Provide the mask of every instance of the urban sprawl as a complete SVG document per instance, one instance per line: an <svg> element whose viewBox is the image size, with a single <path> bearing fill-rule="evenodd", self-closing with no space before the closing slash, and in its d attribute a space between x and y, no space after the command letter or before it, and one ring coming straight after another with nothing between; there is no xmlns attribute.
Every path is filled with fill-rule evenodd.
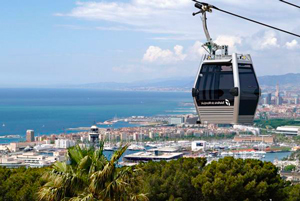
<svg viewBox="0 0 300 201"><path fill-rule="evenodd" d="M300 142L293 139L300 134L300 128L297 124L289 125L282 125L275 127L268 125L262 125L262 122L270 121L278 119L283 119L297 121L300 116L300 108L298 92L295 90L286 90L281 94L278 84L275 89L264 88L256 116L255 126L233 125L196 124L197 120L197 114L191 114L147 117L143 116L135 116L123 118L116 118L102 122L97 123L88 128L83 128L69 129L69 133L35 136L34 130L27 130L26 135L26 141L22 142L14 142L0 145L0 165L8 167L40 167L49 166L57 161L63 161L67 160L67 148L77 145L82 147L91 146L99 147L99 142L104 142L103 150L107 153L114 151L124 144L130 144L129 148L120 162L120 165L134 165L141 162L166 160L167 161L177 159L183 157L205 157L209 163L220 158L228 156L245 159L249 158L262 160L266 157L268 153L297 152L300 148ZM280 169L282 175L288 180L295 181L299 181L300 175L299 171L300 167L299 161L290 157L280 160L276 159L272 162ZM122 121L136 126L131 126L119 128L115 128L110 126ZM291 165L296 167L292 174L284 171L286 167ZM18 138L21 136L15 135L7 135L0 138ZM193 106L186 103L184 104L187 106ZM103 124L107 128L101 128Z"/></svg>

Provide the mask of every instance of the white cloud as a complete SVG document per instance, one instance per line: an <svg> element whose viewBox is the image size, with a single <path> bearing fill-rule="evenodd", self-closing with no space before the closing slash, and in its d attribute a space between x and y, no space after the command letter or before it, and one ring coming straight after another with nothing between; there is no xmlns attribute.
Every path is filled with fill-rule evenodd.
<svg viewBox="0 0 300 201"><path fill-rule="evenodd" d="M186 60L191 61L200 60L201 56L202 56L207 53L203 47L201 46L204 44L199 41L196 41L192 46L188 47L186 53L183 52L184 47L180 45L175 46L173 51L172 51L168 49L163 50L163 49L157 46L150 46L146 51L146 52L143 57L143 61L145 62L163 64L173 64L179 61L184 61ZM241 43L241 38L233 36L226 36L222 35L218 37L217 38L215 42L219 45L228 45L230 51L234 51L235 52L237 48L236 45L240 45Z"/></svg>
<svg viewBox="0 0 300 201"><path fill-rule="evenodd" d="M247 44L243 44L243 46L245 46L249 45L248 49L249 48L250 48L254 50L262 50L275 48L279 48L280 46L279 41L275 32L271 31L268 31L264 32L260 32L252 36L246 38Z"/></svg>
<svg viewBox="0 0 300 201"><path fill-rule="evenodd" d="M164 50L159 47L155 46L150 46L147 50L143 57L143 61L146 62L152 63L167 64L176 63L176 62L185 60L185 59L187 55L185 54L183 54L183 47L179 45L177 45L174 47L174 51L172 51L168 49Z"/></svg>
<svg viewBox="0 0 300 201"><path fill-rule="evenodd" d="M242 39L240 37L236 36L229 36L225 35L222 35L218 36L214 42L219 45L227 45L229 46L229 50L232 51L236 51L237 48L236 45L241 45L242 41Z"/></svg>
<svg viewBox="0 0 300 201"><path fill-rule="evenodd" d="M242 44L242 40L241 38L236 36L231 36L221 35L217 37L217 38L214 42L219 45L228 45L229 47L229 51L232 52L237 52L237 46ZM203 47L202 48L203 43L199 41L197 41L190 47L188 47L187 56L188 60L199 60L204 54L208 54Z"/></svg>
<svg viewBox="0 0 300 201"><path fill-rule="evenodd" d="M130 31L138 31L154 33L172 34L167 36L159 36L153 37L162 40L184 40L193 40L197 39L199 32L202 33L201 20L197 17L192 17L191 13L197 11L190 0L130 0L126 2L114 1L103 1L97 2L93 1L77 2L75 7L70 11L66 13L57 13L56 16L67 16L82 19L103 21L110 22L114 24L122 24L120 26L104 28L104 30L117 31L123 30ZM277 2L272 4L267 0L247 0L243 1L237 0L210 0L209 3L226 10L252 18L256 20L275 25L288 30L294 30L300 22L299 13L288 5L284 8L289 14L289 18L286 17L286 12L282 12L283 3ZM265 28L261 26L235 18L219 12L213 11L213 13L208 15L208 22L211 33L227 35L237 34L243 36L249 36ZM276 39L273 38L264 45L276 44ZM203 33L200 37L204 38ZM290 20L292 17L293 21Z"/></svg>
<svg viewBox="0 0 300 201"><path fill-rule="evenodd" d="M112 31L128 31L132 30L126 27L118 26L116 26L112 27L114 26L109 27L100 26L96 27L97 30Z"/></svg>
<svg viewBox="0 0 300 201"><path fill-rule="evenodd" d="M219 45L227 45L232 48L234 48L236 44L240 44L242 43L242 39L240 37L236 36L231 36L221 35L219 36L218 36L216 40L214 42Z"/></svg>
<svg viewBox="0 0 300 201"><path fill-rule="evenodd" d="M55 16L65 16L89 20L107 21L119 24L126 26L126 30L147 32L156 33L167 33L175 34L190 33L189 29L185 29L178 27L174 26L174 23L180 22L182 18L191 18L191 12L179 10L189 5L191 5L189 0L151 0L147 1L143 0L133 0L127 3L117 2L77 2L76 7L72 9L69 13L56 13ZM187 14L181 14L183 13L189 13ZM120 31L117 28L116 31Z"/></svg>
<svg viewBox="0 0 300 201"><path fill-rule="evenodd" d="M177 59L178 60L182 61L186 58L186 54L183 54L183 46L177 45L174 47L175 56Z"/></svg>
<svg viewBox="0 0 300 201"><path fill-rule="evenodd" d="M157 77L163 75L162 71L169 75L168 69L176 75L182 75L191 73L192 66L196 66L202 55L207 53L202 47L202 43L206 41L203 33L201 21L198 17L192 17L191 13L197 11L190 0L134 0L120 1L92 1L79 2L68 13L56 14L59 16L77 18L81 20L94 20L93 24L99 23L94 30L121 31L129 31L155 33L151 35L147 34L145 42L146 46L142 59L143 63L134 67L127 66L115 67L113 71L131 74L156 68ZM281 66L286 66L296 72L298 63L291 60L291 54L298 55L300 48L300 44L288 35L268 29L262 26L233 17L217 11L213 11L213 13L208 13L208 25L211 36L217 44L222 45L224 44L229 45L229 52L250 53L255 61L257 66L261 65L263 67L257 69L260 74L264 74L273 73L277 65L280 73L291 72L286 69L283 70ZM278 2L270 4L270 0L209 0L208 2L220 8L290 31L295 32L300 23L299 13L298 10ZM173 48L166 48L159 44L154 46L150 46L153 39L156 39L156 44L163 40L168 40L166 44L178 45ZM287 65L282 63L282 57L290 59L284 61ZM291 50L287 54L286 48ZM157 69L163 65L158 64L163 64L164 68ZM190 44L189 40L196 41ZM287 11L289 14L288 18L286 15ZM282 13L282 8L286 11ZM182 68L183 64L187 68ZM124 37L128 37L126 33ZM127 44L123 47L127 48Z"/></svg>
<svg viewBox="0 0 300 201"><path fill-rule="evenodd" d="M261 45L261 47L262 49L275 47L279 47L279 45L277 43L278 40L273 34L269 36L267 35L266 35Z"/></svg>
<svg viewBox="0 0 300 201"><path fill-rule="evenodd" d="M140 25L142 21L148 17L150 13L150 9L145 7L138 7L134 5L126 3L108 2L77 2L75 7L70 13L66 14L55 14L58 16L67 16L86 19L93 20L101 20L117 22L123 23L125 24Z"/></svg>
<svg viewBox="0 0 300 201"><path fill-rule="evenodd" d="M293 40L290 42L286 42L286 44L285 44L287 49L293 50L294 49L300 48L300 45L299 45L297 40Z"/></svg>
<svg viewBox="0 0 300 201"><path fill-rule="evenodd" d="M207 53L203 47L201 46L204 44L199 41L196 41L193 46L189 47L188 50L188 56L189 60L201 60L198 58L205 54L207 54Z"/></svg>
<svg viewBox="0 0 300 201"><path fill-rule="evenodd" d="M184 7L190 5L191 1L189 0L134 0L133 3L133 4L141 6L150 6L156 8L169 8L167 9L174 8L172 9L177 8Z"/></svg>
<svg viewBox="0 0 300 201"><path fill-rule="evenodd" d="M168 49L163 50L162 48L155 46L150 46L146 51L146 52L143 57L143 61L149 62L150 63L154 63L154 62L162 64L172 64L179 61L185 61L183 60L193 61L200 60L201 56L205 55L203 54L208 54L202 46L204 44L199 41L196 41L192 46L188 47L186 53L183 53L183 51L184 47L180 45L176 45L174 48L174 52ZM236 45L240 45L242 40L240 37L234 36L228 36L222 35L217 37L218 38L214 41L219 45L228 45L231 52L236 52L236 48L237 49Z"/></svg>

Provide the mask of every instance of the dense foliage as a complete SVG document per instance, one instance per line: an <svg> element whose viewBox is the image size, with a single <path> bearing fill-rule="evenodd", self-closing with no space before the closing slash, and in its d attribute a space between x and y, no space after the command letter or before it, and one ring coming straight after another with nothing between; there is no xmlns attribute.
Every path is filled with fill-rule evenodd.
<svg viewBox="0 0 300 201"><path fill-rule="evenodd" d="M292 201L300 201L300 186L298 183L298 185L287 187L286 191L288 192L288 198L285 200Z"/></svg>
<svg viewBox="0 0 300 201"><path fill-rule="evenodd" d="M22 168L14 169L0 168L0 201L53 200L99 200L103 201L126 200L180 201L196 201L241 200L254 201L258 200L267 201L271 200L296 201L300 201L300 185L292 185L279 177L278 170L272 163L249 159L245 160L228 157L207 164L205 159L182 158L178 160L167 162L163 161L159 162L151 162L139 165L135 167L118 167L117 162L127 147L123 147L114 154L110 160L107 160L103 154L103 150L83 149L79 147L69 148L69 163L56 163L52 168L30 169Z"/></svg>
<svg viewBox="0 0 300 201"><path fill-rule="evenodd" d="M38 195L39 200L49 201L68 200L76 201L83 200L89 201L98 200L120 201L135 200L147 200L147 197L142 194L136 194L129 190L133 184L137 185L132 179L137 172L135 168L131 167L118 168L117 165L118 161L128 147L128 145L121 148L114 153L110 160L108 160L103 153L103 142L99 148L101 149L94 150L94 148L86 148L82 149L79 145L68 149L68 154L69 162L56 162L53 166L53 170L48 172L44 175L44 179L48 182L39 190Z"/></svg>
<svg viewBox="0 0 300 201"><path fill-rule="evenodd" d="M280 177L277 173L277 169L271 162L264 162L257 160L246 160L238 159L236 160L228 156L227 158L221 159L217 162L213 162L204 168L204 171L195 178L192 179L192 184L196 187L197 191L202 192L203 200L274 200L283 200L286 196L284 192L284 189L287 185Z"/></svg>
<svg viewBox="0 0 300 201"><path fill-rule="evenodd" d="M292 186L281 179L277 169L271 162L264 162L257 160L249 160L235 159L228 157L204 166L206 161L202 159L181 159L176 161L156 163L152 162L142 165L144 173L137 178L143 181L143 185L139 186L139 191L146 193L150 200L161 201L168 200L187 201L192 200L194 201L201 200L215 201L220 200L269 200L300 200L300 197L293 197L299 194L300 186Z"/></svg>
<svg viewBox="0 0 300 201"><path fill-rule="evenodd" d="M293 126L300 126L300 120L288 119L272 119L268 120L255 120L255 125L260 127L263 128L273 128L275 129L280 126L284 126L288 125Z"/></svg>
<svg viewBox="0 0 300 201"><path fill-rule="evenodd" d="M29 169L23 168L11 169L3 167L0 167L0 201L26 201L37 200L37 196L36 192L39 190L40 186L44 184L44 181L40 177L48 170L44 168L27 168Z"/></svg>
<svg viewBox="0 0 300 201"><path fill-rule="evenodd" d="M206 163L205 159L183 159L183 158L176 161L167 162L163 161L159 162L150 162L140 167L144 170L142 175L140 175L137 179L142 181L143 185L139 185L141 192L146 193L149 199L157 201L170 200L196 200L199 195L195 194L196 190L192 184L191 179L201 173L202 170Z"/></svg>
<svg viewBox="0 0 300 201"><path fill-rule="evenodd" d="M292 171L296 169L296 166L294 165L286 165L288 166L284 167L284 171Z"/></svg>

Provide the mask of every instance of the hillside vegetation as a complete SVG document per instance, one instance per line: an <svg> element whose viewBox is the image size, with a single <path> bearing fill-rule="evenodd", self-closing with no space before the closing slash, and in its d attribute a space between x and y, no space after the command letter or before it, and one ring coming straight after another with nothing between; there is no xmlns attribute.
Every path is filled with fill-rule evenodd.
<svg viewBox="0 0 300 201"><path fill-rule="evenodd" d="M51 201L62 200L95 200L108 201L131 200L175 201L208 201L239 200L252 201L263 200L267 201L271 200L276 201L295 201L300 200L300 185L292 185L279 177L278 170L272 163L249 159L245 160L228 157L207 164L206 159L198 158L184 158L168 162L163 161L159 162L151 162L138 165L134 167L119 167L117 162L120 157L128 147L124 147L117 151L110 160L106 159L101 150L96 151L92 149L82 149L75 147L68 150L70 161L67 163L57 163L48 168L25 168L11 169L0 167L0 201L18 201L47 200Z"/></svg>

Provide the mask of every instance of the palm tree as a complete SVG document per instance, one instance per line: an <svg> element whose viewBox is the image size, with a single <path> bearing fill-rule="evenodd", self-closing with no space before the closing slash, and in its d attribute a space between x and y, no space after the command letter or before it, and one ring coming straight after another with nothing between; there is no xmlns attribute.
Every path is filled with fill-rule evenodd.
<svg viewBox="0 0 300 201"><path fill-rule="evenodd" d="M88 201L99 200L107 201L124 200L148 200L144 194L136 194L130 191L132 185L136 185L132 179L134 175L138 173L140 170L133 167L118 167L118 161L127 149L129 145L125 145L115 152L109 161L106 158L103 153L103 142L100 143L100 148L96 150L92 147L82 149L79 145L68 149L68 162L55 162L51 171L43 176L47 183L42 187L38 193L39 200L42 201L46 200L49 201L66 200L75 201L84 200Z"/></svg>

